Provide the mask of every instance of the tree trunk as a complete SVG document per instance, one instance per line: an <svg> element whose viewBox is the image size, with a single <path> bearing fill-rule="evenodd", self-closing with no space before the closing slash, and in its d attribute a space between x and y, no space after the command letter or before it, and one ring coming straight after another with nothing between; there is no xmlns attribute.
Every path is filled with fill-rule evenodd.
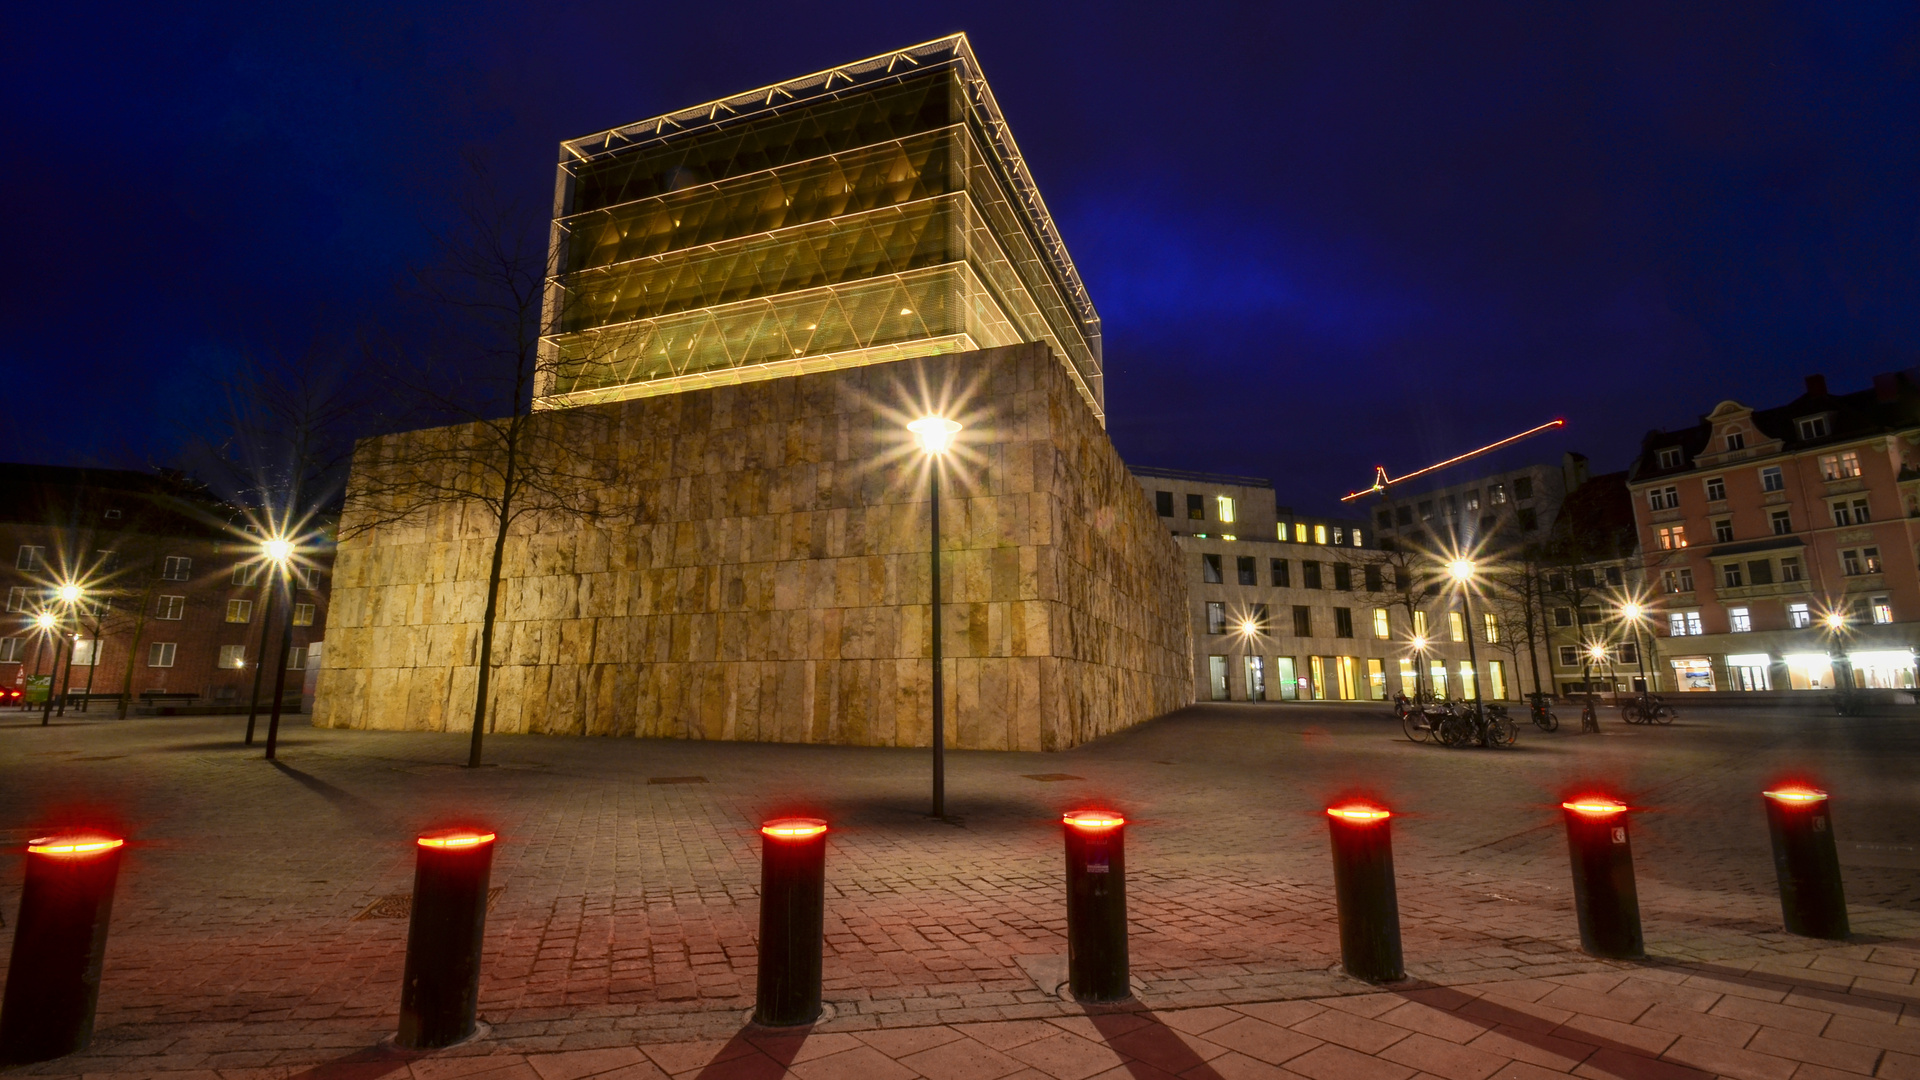
<svg viewBox="0 0 1920 1080"><path fill-rule="evenodd" d="M481 766L482 744L490 679L491 657L500 578L503 566L504 549L512 519L512 500L514 491L518 425L516 420L509 435L501 498L498 508L496 533L491 557L486 601L483 615L468 768Z"/></svg>
<svg viewBox="0 0 1920 1080"><path fill-rule="evenodd" d="M1541 684L1536 645L1538 638L1547 632L1547 622L1544 612L1544 596L1539 593L1537 575L1528 574L1526 587L1528 595L1525 606L1528 620L1528 647L1532 679L1536 694L1546 693ZM1539 617L1539 625L1537 631L1534 620Z"/></svg>

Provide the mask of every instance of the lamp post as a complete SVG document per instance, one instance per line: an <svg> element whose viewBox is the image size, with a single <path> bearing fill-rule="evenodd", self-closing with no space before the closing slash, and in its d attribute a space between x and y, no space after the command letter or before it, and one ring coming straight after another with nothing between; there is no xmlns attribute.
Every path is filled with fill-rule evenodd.
<svg viewBox="0 0 1920 1080"><path fill-rule="evenodd" d="M1835 686L1836 713L1840 716L1852 715L1854 711L1852 697L1853 683L1851 666L1844 652L1845 644L1844 638L1848 629L1846 616L1844 610L1834 609L1822 617L1822 626L1828 641L1830 664Z"/></svg>
<svg viewBox="0 0 1920 1080"><path fill-rule="evenodd" d="M1475 570L1474 561L1459 557L1448 564L1447 569L1460 591L1469 657L1470 673L1474 700L1477 704L1482 700L1474 638L1474 628L1470 601L1471 583Z"/></svg>
<svg viewBox="0 0 1920 1080"><path fill-rule="evenodd" d="M291 569L289 564L294 552L294 545L286 539L276 537L263 544L263 553L272 569L269 584L268 612L266 617L270 619L273 599L280 598L283 612L283 624L279 647L275 658L276 676L264 757L269 761L275 758L278 728L284 694L286 661L290 648L293 611L291 596L279 597L280 592L291 593ZM264 651L260 662L265 663L267 659Z"/></svg>
<svg viewBox="0 0 1920 1080"><path fill-rule="evenodd" d="M63 636L57 632L57 620L52 611L43 611L36 616L35 625L45 639L54 641L54 650L52 664L47 677L46 696L43 700L42 726L50 725L52 709L53 685L60 666L60 653ZM36 675L38 665L36 661Z"/></svg>
<svg viewBox="0 0 1920 1080"><path fill-rule="evenodd" d="M65 668L62 674L59 701L54 714L64 717L66 698L70 690L71 683L72 667L75 661L79 634L75 631L71 636ZM70 616L84 597L84 590L77 584L67 583L58 587L57 596ZM51 690L51 678L49 684Z"/></svg>
<svg viewBox="0 0 1920 1080"><path fill-rule="evenodd" d="M1410 643L1416 654L1415 679L1415 705L1421 704L1423 676L1423 671L1427 662L1426 654L1427 640L1424 635L1415 634L1411 639Z"/></svg>
<svg viewBox="0 0 1920 1080"><path fill-rule="evenodd" d="M1641 636L1641 629L1645 613L1644 607L1637 602L1630 601L1620 607L1621 615L1632 627L1639 671L1640 693L1645 694L1652 692L1648 682Z"/></svg>
<svg viewBox="0 0 1920 1080"><path fill-rule="evenodd" d="M928 457L930 494L930 563L932 742L933 756L931 817L944 819L944 711L941 626L939 491L941 460L962 425L939 415L929 415L906 425Z"/></svg>

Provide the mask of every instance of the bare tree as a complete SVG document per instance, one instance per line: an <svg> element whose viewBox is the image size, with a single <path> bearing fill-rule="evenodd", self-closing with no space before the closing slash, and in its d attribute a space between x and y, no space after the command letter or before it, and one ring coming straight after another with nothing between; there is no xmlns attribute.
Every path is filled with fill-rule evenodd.
<svg viewBox="0 0 1920 1080"><path fill-rule="evenodd" d="M1378 549L1340 550L1338 558L1352 567L1354 590L1364 601L1373 605L1401 611L1410 630L1418 626L1427 607L1440 593L1441 563L1435 554L1421 547L1390 537L1382 539ZM1425 678L1426 673L1416 666L1416 685ZM1430 628L1426 633L1430 641L1432 632Z"/></svg>
<svg viewBox="0 0 1920 1080"><path fill-rule="evenodd" d="M1546 625L1541 591L1543 570L1535 552L1521 547L1490 567L1484 577L1483 605L1494 616L1501 632L1493 645L1508 654L1516 671L1521 650L1527 653L1534 692L1543 692L1538 655L1539 647L1546 644Z"/></svg>
<svg viewBox="0 0 1920 1080"><path fill-rule="evenodd" d="M454 515L487 528L491 546L479 639L473 656L477 670L468 766L479 767L488 709L501 576L510 536L518 526L541 528L601 520L626 511L608 496L612 467L604 453L614 423L611 410L594 406L537 410L533 395L560 374L559 351L542 348L543 300L552 269L541 217L500 201L476 167L476 195L463 206L459 229L438 237L441 258L434 267L416 275L417 291L440 314L437 352L389 341L385 348L394 393L412 406L411 416L440 419L443 427L367 438L356 447L340 530L342 541L384 528Z"/></svg>

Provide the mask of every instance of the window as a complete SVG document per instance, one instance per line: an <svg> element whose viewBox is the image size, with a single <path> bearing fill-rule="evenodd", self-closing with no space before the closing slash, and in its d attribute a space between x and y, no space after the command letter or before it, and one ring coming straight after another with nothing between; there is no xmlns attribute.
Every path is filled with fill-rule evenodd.
<svg viewBox="0 0 1920 1080"><path fill-rule="evenodd" d="M1776 492L1784 490L1784 477L1781 467L1773 466L1760 469L1761 486L1764 492Z"/></svg>
<svg viewBox="0 0 1920 1080"><path fill-rule="evenodd" d="M1519 528L1524 531L1530 531L1536 529L1538 525L1538 513L1533 507L1524 507L1517 510L1516 517Z"/></svg>
<svg viewBox="0 0 1920 1080"><path fill-rule="evenodd" d="M103 517L108 520L118 520L122 518L122 511L118 508L108 508L103 511Z"/></svg>
<svg viewBox="0 0 1920 1080"><path fill-rule="evenodd" d="M1855 525L1866 524L1871 521L1867 497L1853 499L1851 506L1853 521Z"/></svg>
<svg viewBox="0 0 1920 1080"><path fill-rule="evenodd" d="M1376 528L1382 530L1387 530L1393 527L1392 511L1383 508L1376 513Z"/></svg>
<svg viewBox="0 0 1920 1080"><path fill-rule="evenodd" d="M1337 546L1345 544L1344 528L1340 526L1334 526L1332 530L1332 543Z"/></svg>
<svg viewBox="0 0 1920 1080"><path fill-rule="evenodd" d="M1844 575L1851 576L1880 573L1879 553L1876 547L1855 549L1845 549L1840 552Z"/></svg>
<svg viewBox="0 0 1920 1080"><path fill-rule="evenodd" d="M1518 500L1532 499L1534 493L1533 486L1533 479L1529 477L1520 477L1513 480L1513 495Z"/></svg>
<svg viewBox="0 0 1920 1080"><path fill-rule="evenodd" d="M1752 628L1751 617L1749 609L1744 607L1729 608L1730 631L1734 633L1742 633L1751 632Z"/></svg>
<svg viewBox="0 0 1920 1080"><path fill-rule="evenodd" d="M102 650L103 643L95 639L84 639L74 642L72 650L72 663L77 666L95 666L98 662L98 655Z"/></svg>
<svg viewBox="0 0 1920 1080"><path fill-rule="evenodd" d="M1478 512L1480 508L1481 502L1480 495L1478 491L1468 493L1464 496L1465 506L1468 512Z"/></svg>
<svg viewBox="0 0 1920 1080"><path fill-rule="evenodd" d="M1458 517L1458 502L1456 497L1452 495L1447 495L1442 498L1443 513L1449 520Z"/></svg>
<svg viewBox="0 0 1920 1080"><path fill-rule="evenodd" d="M1859 476L1861 471L1857 451L1845 451L1840 453L1824 455L1818 459L1823 479L1829 481L1843 480Z"/></svg>
<svg viewBox="0 0 1920 1080"><path fill-rule="evenodd" d="M1203 495L1189 493L1186 497L1188 518L1192 520L1204 520L1205 515Z"/></svg>
<svg viewBox="0 0 1920 1080"><path fill-rule="evenodd" d="M1336 590L1343 591L1351 591L1352 587L1351 565L1343 562L1333 564L1333 585Z"/></svg>
<svg viewBox="0 0 1920 1080"><path fill-rule="evenodd" d="M1799 557L1783 557L1780 564L1781 582L1799 582L1802 578L1802 569Z"/></svg>
<svg viewBox="0 0 1920 1080"><path fill-rule="evenodd" d="M189 557L169 556L164 559L161 576L163 580L176 581L188 580L190 575L192 561Z"/></svg>
<svg viewBox="0 0 1920 1080"><path fill-rule="evenodd" d="M1373 608L1372 613L1372 622L1374 636L1379 639L1387 639L1391 637L1389 610L1384 608Z"/></svg>
<svg viewBox="0 0 1920 1080"><path fill-rule="evenodd" d="M1796 424L1799 439L1806 440L1825 438L1829 433L1828 417L1822 416L1797 419Z"/></svg>
<svg viewBox="0 0 1920 1080"><path fill-rule="evenodd" d="M1493 483L1487 487L1487 500L1489 505L1497 506L1507 503L1507 493L1504 483Z"/></svg>
<svg viewBox="0 0 1920 1080"><path fill-rule="evenodd" d="M1711 501L1724 501L1726 497L1724 478L1714 477L1705 481L1707 499Z"/></svg>
<svg viewBox="0 0 1920 1080"><path fill-rule="evenodd" d="M1308 538L1307 526L1303 523L1295 523L1294 528L1294 540L1298 543L1306 543Z"/></svg>
<svg viewBox="0 0 1920 1080"><path fill-rule="evenodd" d="M252 600L236 600L227 601L226 614L226 623L250 623Z"/></svg>
<svg viewBox="0 0 1920 1080"><path fill-rule="evenodd" d="M1576 570L1576 580L1581 589L1592 589L1598 587L1598 580L1594 568L1584 567Z"/></svg>
<svg viewBox="0 0 1920 1080"><path fill-rule="evenodd" d="M292 646L288 649L287 660L287 671L305 670L307 664L307 646Z"/></svg>
<svg viewBox="0 0 1920 1080"><path fill-rule="evenodd" d="M1739 562L1725 564L1722 568L1723 586L1727 588L1741 588L1744 584L1743 568Z"/></svg>
<svg viewBox="0 0 1920 1080"><path fill-rule="evenodd" d="M1303 572L1303 586L1308 589L1322 589L1321 565L1318 561L1310 560L1303 560L1302 564Z"/></svg>
<svg viewBox="0 0 1920 1080"><path fill-rule="evenodd" d="M1448 611L1448 622L1450 641L1461 642L1465 640L1464 619L1459 611Z"/></svg>
<svg viewBox="0 0 1920 1080"><path fill-rule="evenodd" d="M1209 601L1205 603L1206 632L1211 635L1225 634L1226 622L1225 603L1218 601Z"/></svg>
<svg viewBox="0 0 1920 1080"><path fill-rule="evenodd" d="M1327 544L1327 528L1325 525L1317 524L1313 528L1313 542L1317 544Z"/></svg>
<svg viewBox="0 0 1920 1080"><path fill-rule="evenodd" d="M19 547L16 558L16 569L24 571L37 571L45 568L44 546L37 546L24 545Z"/></svg>
<svg viewBox="0 0 1920 1080"><path fill-rule="evenodd" d="M1401 526L1408 526L1412 524L1412 512L1410 507L1403 505L1395 509L1396 523Z"/></svg>
<svg viewBox="0 0 1920 1080"><path fill-rule="evenodd" d="M1433 515L1433 502L1430 500L1421 500L1418 505L1419 515L1422 521L1427 521L1432 519Z"/></svg>
<svg viewBox="0 0 1920 1080"><path fill-rule="evenodd" d="M1172 517L1174 512L1173 493L1165 491L1157 491L1155 495L1157 514L1162 517Z"/></svg>
<svg viewBox="0 0 1920 1080"><path fill-rule="evenodd" d="M1847 500L1840 500L1830 504L1830 510L1834 525L1839 526L1846 526L1852 523L1850 508Z"/></svg>
<svg viewBox="0 0 1920 1080"><path fill-rule="evenodd" d="M1788 613L1789 623L1792 628L1799 629L1808 628L1811 624L1811 616L1809 603L1790 603L1788 607Z"/></svg>
<svg viewBox="0 0 1920 1080"><path fill-rule="evenodd" d="M1705 633L1699 611L1693 612L1677 612L1669 614L1669 628L1670 636L1697 636Z"/></svg>
<svg viewBox="0 0 1920 1080"><path fill-rule="evenodd" d="M155 617L161 620L180 620L183 616L185 596L160 595L157 599Z"/></svg>
<svg viewBox="0 0 1920 1080"><path fill-rule="evenodd" d="M170 642L155 642L150 644L148 666L158 668L169 668L174 666L177 644Z"/></svg>
<svg viewBox="0 0 1920 1080"><path fill-rule="evenodd" d="M1342 638L1354 638L1354 627L1351 608L1337 607L1334 609L1336 636Z"/></svg>
<svg viewBox="0 0 1920 1080"><path fill-rule="evenodd" d="M1669 593L1692 592L1694 588L1693 577L1691 568L1680 568L1675 570L1669 570L1664 574L1665 591Z"/></svg>
<svg viewBox="0 0 1920 1080"><path fill-rule="evenodd" d="M1770 512L1770 524L1775 535L1787 535L1792 533L1791 515L1790 510L1783 508Z"/></svg>
<svg viewBox="0 0 1920 1080"><path fill-rule="evenodd" d="M1369 563L1364 568L1364 586L1367 591L1374 592L1384 592L1384 577L1382 565L1378 563Z"/></svg>
<svg viewBox="0 0 1920 1080"><path fill-rule="evenodd" d="M222 645L219 651L218 667L225 669L240 669L246 666L244 645Z"/></svg>
<svg viewBox="0 0 1920 1080"><path fill-rule="evenodd" d="M1270 584L1274 587L1290 587L1290 570L1288 560L1273 557L1270 561Z"/></svg>
<svg viewBox="0 0 1920 1080"><path fill-rule="evenodd" d="M1254 556L1239 556L1236 560L1237 584L1248 586L1257 586L1257 563Z"/></svg>
<svg viewBox="0 0 1920 1080"><path fill-rule="evenodd" d="M1311 615L1310 607L1302 605L1295 605L1292 609L1295 636L1308 637L1312 636Z"/></svg>
<svg viewBox="0 0 1920 1080"><path fill-rule="evenodd" d="M1413 616L1414 635L1424 638L1428 635L1428 619L1426 611L1414 611Z"/></svg>
<svg viewBox="0 0 1920 1080"><path fill-rule="evenodd" d="M1650 509L1657 511L1678 508L1677 487L1668 487L1651 489L1648 494Z"/></svg>
<svg viewBox="0 0 1920 1080"><path fill-rule="evenodd" d="M1723 543L1733 541L1734 535L1731 519L1717 519L1713 523L1714 538L1716 543Z"/></svg>
<svg viewBox="0 0 1920 1080"><path fill-rule="evenodd" d="M1218 584L1223 583L1222 558L1219 554L1202 554L1203 578L1204 583Z"/></svg>
<svg viewBox="0 0 1920 1080"><path fill-rule="evenodd" d="M1873 596L1870 603L1872 622L1876 624L1887 624L1893 621L1890 598L1886 596Z"/></svg>
<svg viewBox="0 0 1920 1080"><path fill-rule="evenodd" d="M14 586L9 588L6 608L6 612L19 612L26 611L28 606L28 591L26 587Z"/></svg>
<svg viewBox="0 0 1920 1080"><path fill-rule="evenodd" d="M1618 567L1605 567L1603 571L1603 579L1608 587L1620 587L1623 583L1622 570Z"/></svg>
<svg viewBox="0 0 1920 1080"><path fill-rule="evenodd" d="M1567 591L1567 578L1564 572L1555 571L1549 573L1547 577L1547 590L1556 593Z"/></svg>
<svg viewBox="0 0 1920 1080"><path fill-rule="evenodd" d="M1658 547L1665 550L1684 549L1687 545L1684 526L1675 525L1659 527L1656 531Z"/></svg>
<svg viewBox="0 0 1920 1080"><path fill-rule="evenodd" d="M1639 664L1637 644L1633 642L1619 643L1615 648L1616 661L1621 664Z"/></svg>
<svg viewBox="0 0 1920 1080"><path fill-rule="evenodd" d="M1724 438L1725 449L1730 452L1744 449L1745 445L1743 433L1736 432L1727 434Z"/></svg>
<svg viewBox="0 0 1920 1080"><path fill-rule="evenodd" d="M315 605L310 603L294 604L292 626L313 626L315 614Z"/></svg>
<svg viewBox="0 0 1920 1080"><path fill-rule="evenodd" d="M22 662L24 647L24 639L16 636L11 638L0 639L0 663L17 663Z"/></svg>
<svg viewBox="0 0 1920 1080"><path fill-rule="evenodd" d="M1572 609L1565 607L1557 607L1552 610L1555 627L1572 627L1574 619Z"/></svg>
<svg viewBox="0 0 1920 1080"><path fill-rule="evenodd" d="M1236 520L1235 513L1236 506L1234 498L1222 495L1216 497L1216 506L1219 520L1223 523L1231 523Z"/></svg>
<svg viewBox="0 0 1920 1080"><path fill-rule="evenodd" d="M1485 639L1487 643L1492 644L1499 643L1500 639L1499 629L1497 616L1493 613L1483 613Z"/></svg>
<svg viewBox="0 0 1920 1080"><path fill-rule="evenodd" d="M1661 448L1657 453L1658 465L1660 469L1670 469L1679 467L1682 461L1682 451L1678 447Z"/></svg>
<svg viewBox="0 0 1920 1080"><path fill-rule="evenodd" d="M1860 550L1866 573L1875 574L1882 572L1880 557L1877 547L1865 547Z"/></svg>
<svg viewBox="0 0 1920 1080"><path fill-rule="evenodd" d="M1772 563L1765 559L1750 561L1747 565L1749 579L1751 584L1758 586L1772 584Z"/></svg>
<svg viewBox="0 0 1920 1080"><path fill-rule="evenodd" d="M232 576L232 584L238 586L247 586L257 583L262 563L244 562L235 565Z"/></svg>
<svg viewBox="0 0 1920 1080"><path fill-rule="evenodd" d="M1208 656L1210 689L1212 701L1228 700L1229 696L1227 658L1221 655Z"/></svg>

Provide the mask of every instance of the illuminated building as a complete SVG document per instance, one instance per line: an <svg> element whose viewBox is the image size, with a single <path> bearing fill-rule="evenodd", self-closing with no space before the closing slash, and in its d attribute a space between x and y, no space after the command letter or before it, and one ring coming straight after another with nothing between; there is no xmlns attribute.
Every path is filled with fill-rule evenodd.
<svg viewBox="0 0 1920 1080"><path fill-rule="evenodd" d="M956 35L563 143L558 175L541 404L556 408L1029 342L1043 342L1065 367L1081 396L1104 423L1100 322L964 35Z"/></svg>
<svg viewBox="0 0 1920 1080"><path fill-rule="evenodd" d="M1823 376L1808 376L1804 394L1782 405L1759 409L1724 400L1691 428L1648 433L1629 474L1646 573L1654 587L1654 624L1669 675L1684 690L1757 691L1829 690L1848 678L1856 688L1896 690L1915 686L1913 642L1920 619L1920 573L1912 524L1920 515L1920 387L1904 374L1882 374L1866 390L1830 394Z"/></svg>

